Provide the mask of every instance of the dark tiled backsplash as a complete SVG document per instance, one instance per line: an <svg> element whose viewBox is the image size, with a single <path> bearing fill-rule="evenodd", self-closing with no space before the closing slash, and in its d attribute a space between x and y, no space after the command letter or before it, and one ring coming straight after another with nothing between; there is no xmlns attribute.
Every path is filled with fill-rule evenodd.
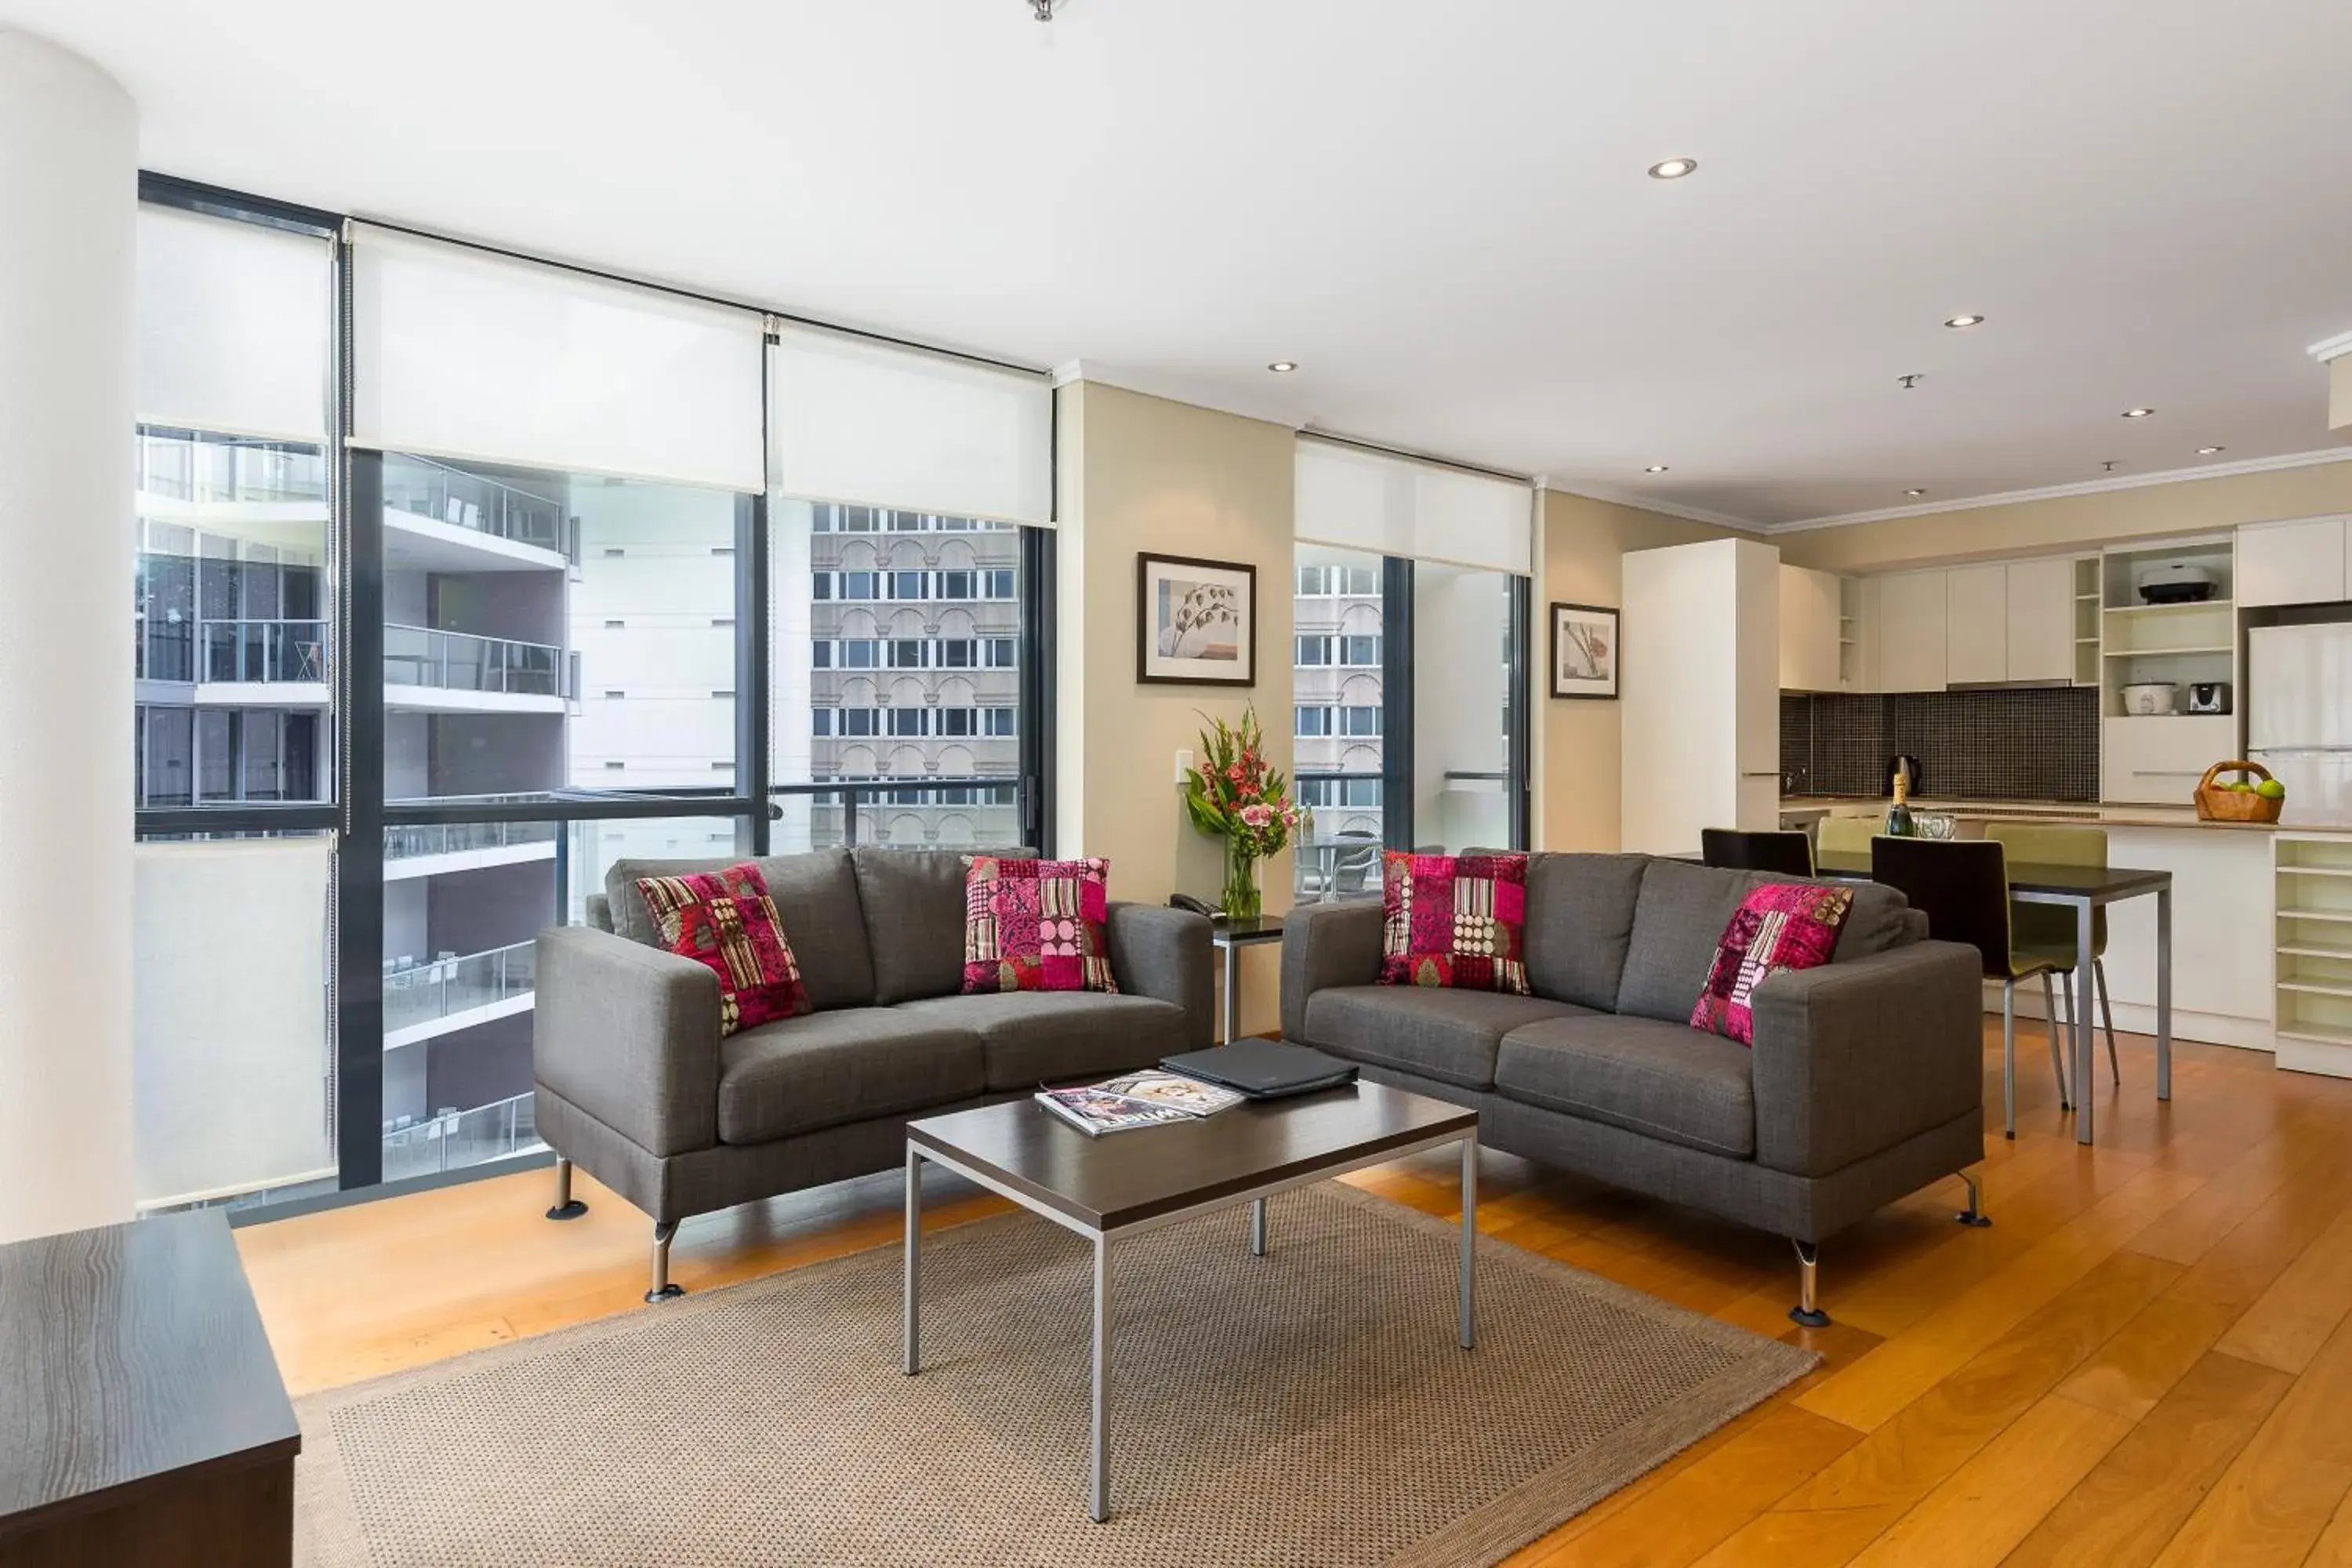
<svg viewBox="0 0 2352 1568"><path fill-rule="evenodd" d="M1780 765L1793 795L1874 795L1885 793L1888 758L1903 752L1917 757L1924 777L1915 781L1915 793L1927 797L2007 800L2096 801L2099 792L2099 695L2096 688L2079 687L1880 694L1784 694L1780 700Z"/></svg>

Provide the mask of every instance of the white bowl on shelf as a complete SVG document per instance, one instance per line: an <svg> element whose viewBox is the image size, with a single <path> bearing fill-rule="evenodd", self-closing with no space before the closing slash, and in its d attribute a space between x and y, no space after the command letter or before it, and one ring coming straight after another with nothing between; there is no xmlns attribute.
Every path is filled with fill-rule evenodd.
<svg viewBox="0 0 2352 1568"><path fill-rule="evenodd" d="M2174 713L2178 699L2178 686L2169 682L2137 682L2124 685L2120 689L2126 716L2167 716Z"/></svg>

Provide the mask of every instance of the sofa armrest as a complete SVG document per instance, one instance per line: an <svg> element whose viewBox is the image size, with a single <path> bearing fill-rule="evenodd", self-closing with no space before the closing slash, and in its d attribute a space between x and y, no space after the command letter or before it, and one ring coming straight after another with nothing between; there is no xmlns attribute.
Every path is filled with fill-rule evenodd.
<svg viewBox="0 0 2352 1568"><path fill-rule="evenodd" d="M1297 906L1286 915L1282 948L1281 1009L1283 1034L1288 1038L1306 1043L1305 1018L1308 999L1316 990L1340 986L1369 985L1378 982L1382 948L1383 903L1374 899Z"/></svg>
<svg viewBox="0 0 2352 1568"><path fill-rule="evenodd" d="M1769 976L1753 993L1753 1083L1758 1163L1802 1176L1822 1176L1981 1107L1983 1060L1981 959L1971 946L1927 940L1856 960Z"/></svg>
<svg viewBox="0 0 2352 1568"><path fill-rule="evenodd" d="M720 1002L717 975L700 963L624 937L586 927L560 927L542 931L535 942L534 1079L658 1157L709 1147L717 1142Z"/></svg>
<svg viewBox="0 0 2352 1568"><path fill-rule="evenodd" d="M1179 909L1132 902L1114 902L1109 906L1106 931L1114 979L1121 991L1170 1002L1184 1009L1189 1048L1203 1048L1213 1043L1214 986L1210 921L1204 916Z"/></svg>

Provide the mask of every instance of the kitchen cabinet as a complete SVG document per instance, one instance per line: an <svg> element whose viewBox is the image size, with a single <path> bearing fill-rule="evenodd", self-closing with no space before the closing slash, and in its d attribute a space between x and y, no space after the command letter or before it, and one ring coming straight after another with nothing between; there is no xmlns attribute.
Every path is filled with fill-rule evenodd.
<svg viewBox="0 0 2352 1568"><path fill-rule="evenodd" d="M1876 625L1878 690L1892 692L1942 690L1948 683L1948 573L1943 569L1890 574L1879 578Z"/></svg>
<svg viewBox="0 0 2352 1568"><path fill-rule="evenodd" d="M2000 563L1954 568L1947 572L1947 685L1999 684L2007 679L2008 610L2007 569Z"/></svg>
<svg viewBox="0 0 2352 1568"><path fill-rule="evenodd" d="M1727 539L1627 553L1622 558L1622 639L1646 651L1621 668L1621 842L1627 850L1685 854L1696 848L1707 826L1772 830L1779 823L1779 687L1780 581L1778 550L1753 541Z"/></svg>
<svg viewBox="0 0 2352 1568"><path fill-rule="evenodd" d="M2210 763L2236 756L2236 719L2231 715L2174 715L2156 717L2110 716L2102 721L2103 798L2113 803L2193 805L2195 786Z"/></svg>
<svg viewBox="0 0 2352 1568"><path fill-rule="evenodd" d="M1780 688L1790 691L1835 691L1846 689L1841 668L1841 633L1844 584L1837 574L1784 564L1780 565Z"/></svg>
<svg viewBox="0 0 2352 1568"><path fill-rule="evenodd" d="M2336 517L2241 526L2236 531L2235 599L2242 606L2336 603L2352 597L2352 519Z"/></svg>
<svg viewBox="0 0 2352 1568"><path fill-rule="evenodd" d="M2011 682L2072 683L2075 674L2075 568L2072 558L2057 557L2009 563L2005 568L2006 619L2005 679Z"/></svg>

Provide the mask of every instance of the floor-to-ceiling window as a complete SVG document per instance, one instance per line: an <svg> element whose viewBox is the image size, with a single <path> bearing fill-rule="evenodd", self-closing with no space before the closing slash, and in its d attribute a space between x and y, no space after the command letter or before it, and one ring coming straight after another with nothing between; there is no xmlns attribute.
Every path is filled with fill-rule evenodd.
<svg viewBox="0 0 2352 1568"><path fill-rule="evenodd" d="M1307 437L1300 441L1293 649L1295 769L1299 799L1313 809L1312 829L1298 847L1297 892L1303 898L1367 895L1379 890L1379 847L1432 851L1524 847L1528 838L1527 700L1533 495L1524 484L1331 441Z"/></svg>
<svg viewBox="0 0 2352 1568"><path fill-rule="evenodd" d="M539 1151L530 1090L535 933L583 917L619 860L736 856L850 843L943 847L1041 842L1045 792L1041 600L1051 591L1051 398L1043 376L800 327L674 293L152 178L142 183L134 713L141 857L135 971L142 1203L257 1203L490 1165Z"/></svg>

